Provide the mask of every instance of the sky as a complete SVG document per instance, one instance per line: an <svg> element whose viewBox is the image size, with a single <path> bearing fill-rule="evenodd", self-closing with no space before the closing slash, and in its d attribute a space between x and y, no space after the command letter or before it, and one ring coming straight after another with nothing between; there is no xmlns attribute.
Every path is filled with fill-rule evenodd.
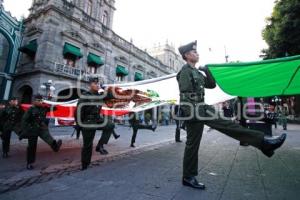
<svg viewBox="0 0 300 200"><path fill-rule="evenodd" d="M143 49L147 49L159 44L163 44L167 42L174 45L176 49L181 45L196 40L198 41L198 49L200 56L200 64L217 63L221 63L225 62L225 48L229 57L229 61L251 61L260 60L259 56L262 49L267 47L266 43L263 41L261 33L266 24L266 18L271 15L275 0L183 0L116 0L116 10L114 18L113 30L119 35L128 40L132 39L134 44ZM31 4L31 0L4 0L4 5L5 9L11 11L12 15L18 17L28 15L28 9Z"/></svg>

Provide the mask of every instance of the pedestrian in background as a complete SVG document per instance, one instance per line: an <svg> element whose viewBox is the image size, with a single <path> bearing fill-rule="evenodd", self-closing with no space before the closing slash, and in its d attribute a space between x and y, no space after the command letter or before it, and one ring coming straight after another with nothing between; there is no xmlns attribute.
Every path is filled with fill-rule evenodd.
<svg viewBox="0 0 300 200"><path fill-rule="evenodd" d="M14 132L19 138L21 131L21 120L23 116L24 112L20 106L19 105L18 99L14 97L11 97L9 101L9 105L0 112L0 117L1 121L0 121L2 129L2 137L1 135L2 141L2 154L3 158L8 158L8 154L10 149L10 141L12 132Z"/></svg>

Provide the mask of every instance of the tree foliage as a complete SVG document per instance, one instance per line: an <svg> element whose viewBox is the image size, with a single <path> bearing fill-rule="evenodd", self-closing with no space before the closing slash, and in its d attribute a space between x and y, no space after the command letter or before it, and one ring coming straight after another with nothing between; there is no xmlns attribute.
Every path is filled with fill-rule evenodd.
<svg viewBox="0 0 300 200"><path fill-rule="evenodd" d="M262 51L264 55L265 59L284 57L287 56L300 55L300 0L275 0L275 6L273 10L272 16L267 19L267 24L262 34L264 39L270 47Z"/></svg>

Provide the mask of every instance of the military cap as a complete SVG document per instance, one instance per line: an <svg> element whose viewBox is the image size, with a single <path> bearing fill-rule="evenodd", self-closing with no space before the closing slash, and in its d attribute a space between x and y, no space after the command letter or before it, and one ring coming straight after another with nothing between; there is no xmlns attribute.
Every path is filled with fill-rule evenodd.
<svg viewBox="0 0 300 200"><path fill-rule="evenodd" d="M89 83L99 83L99 78L97 77L90 77L89 79Z"/></svg>
<svg viewBox="0 0 300 200"><path fill-rule="evenodd" d="M195 42L192 42L188 44L182 46L178 49L183 58L184 58L185 53L189 53L188 52L193 50L197 50L197 41L193 41Z"/></svg>
<svg viewBox="0 0 300 200"><path fill-rule="evenodd" d="M38 94L34 95L34 100L43 100L43 96L41 94Z"/></svg>
<svg viewBox="0 0 300 200"><path fill-rule="evenodd" d="M15 97L11 97L10 96L9 101L19 100Z"/></svg>

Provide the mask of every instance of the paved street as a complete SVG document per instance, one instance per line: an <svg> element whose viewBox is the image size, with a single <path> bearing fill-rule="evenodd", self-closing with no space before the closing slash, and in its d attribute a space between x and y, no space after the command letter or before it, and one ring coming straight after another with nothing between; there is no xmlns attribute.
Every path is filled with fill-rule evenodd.
<svg viewBox="0 0 300 200"><path fill-rule="evenodd" d="M257 199L287 200L298 199L300 191L300 126L290 125L286 142L273 158L269 159L264 156L257 150L251 147L240 147L237 142L213 130L205 133L202 142L199 157L199 179L207 185L207 191L198 191L181 186L182 159L184 144L178 144L172 143L175 126L160 127L156 133L142 130L136 143L141 146L133 151L128 147L130 135L128 127L118 127L117 132L121 133L122 137L116 141L112 138L112 143L107 147L112 153L107 157L101 157L95 153L93 166L85 172L78 171L79 152L80 142L68 139L63 151L58 154L51 153L49 149L43 143L38 151L37 169L30 174L24 169L24 158L25 145L16 144L12 148L12 156L8 161L1 160L0 170L2 182L15 181L16 190L11 190L0 195L0 200L19 199L25 200L34 199L44 200L55 199L103 199L192 199L222 199L226 200L245 199ZM27 181L17 182L18 177ZM26 180L26 176L35 177L39 177ZM62 137L66 138L70 136L66 134ZM46 163L52 163L46 168ZM71 130L64 130L67 134ZM74 170L66 170L70 168Z"/></svg>

